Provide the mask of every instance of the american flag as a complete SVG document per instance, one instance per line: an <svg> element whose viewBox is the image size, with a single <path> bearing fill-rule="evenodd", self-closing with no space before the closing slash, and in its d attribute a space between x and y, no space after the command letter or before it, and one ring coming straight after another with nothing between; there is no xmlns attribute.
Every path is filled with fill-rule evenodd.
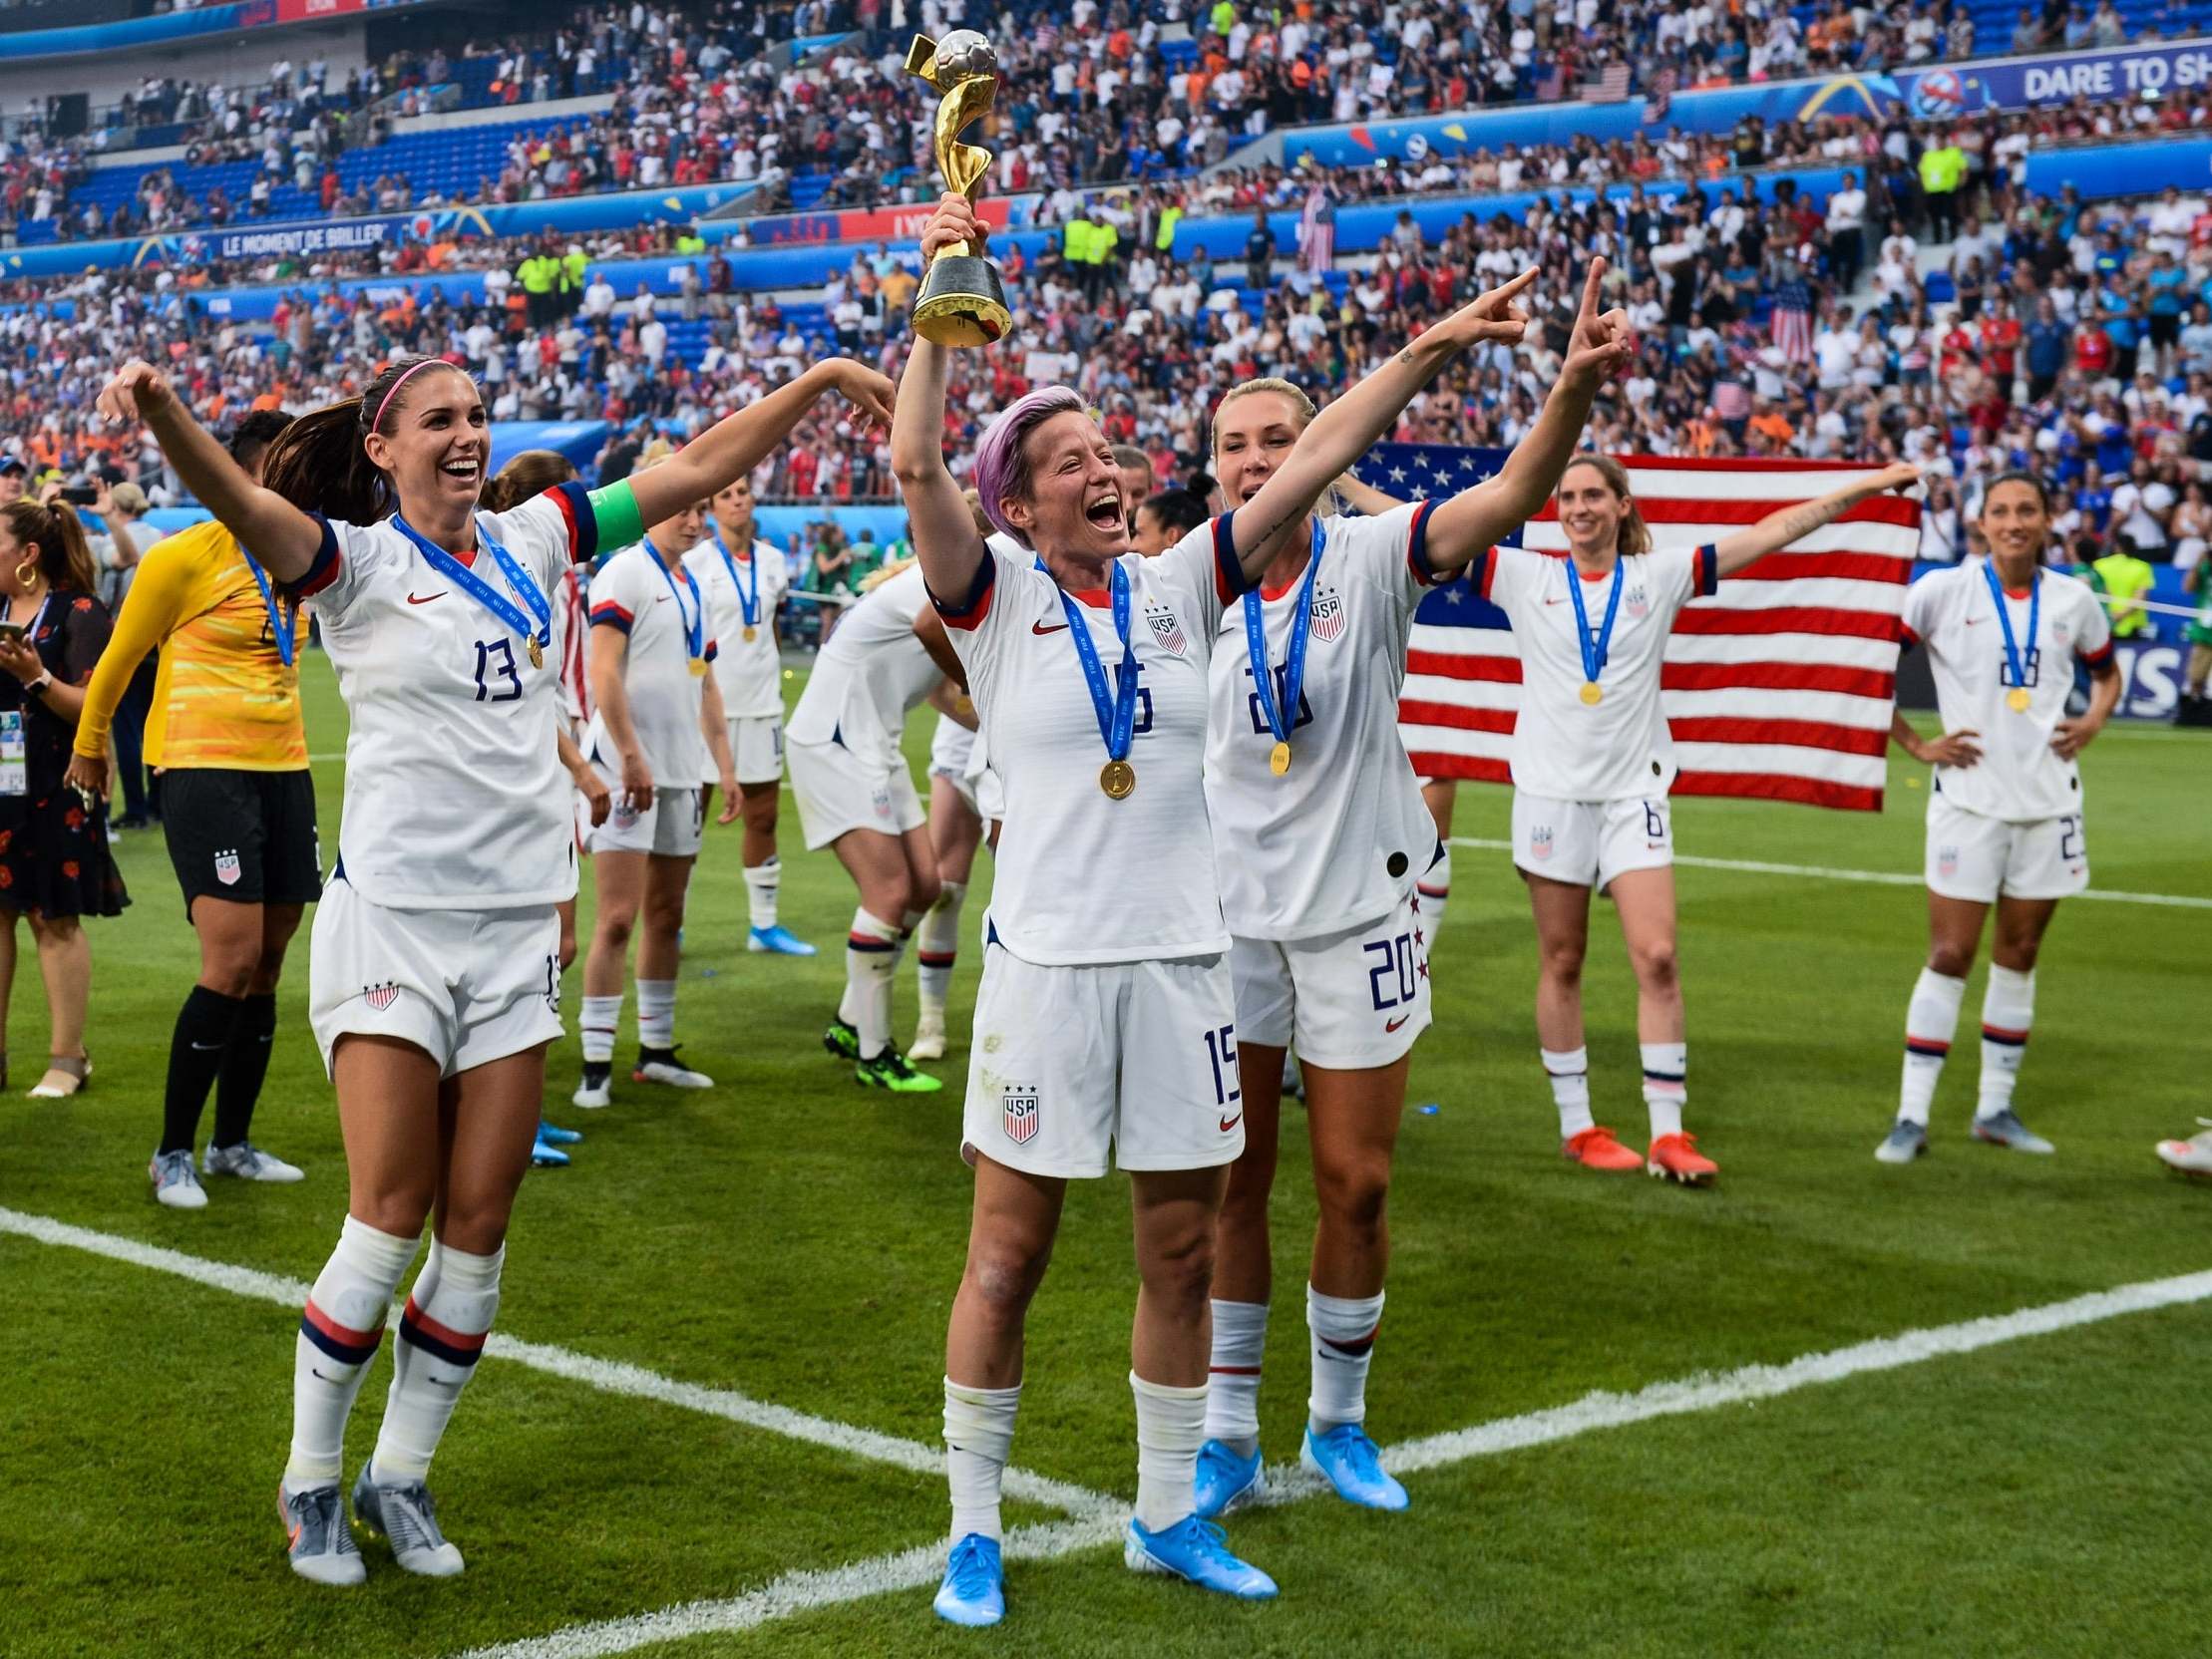
<svg viewBox="0 0 2212 1659"><path fill-rule="evenodd" d="M1810 287L1801 274L1791 272L1777 285L1770 315L1771 339L1787 363L1810 364L1814 356Z"/></svg>
<svg viewBox="0 0 2212 1659"><path fill-rule="evenodd" d="M1919 504L1892 495L1861 502L1833 523L1723 581L1719 594L1685 606L1667 644L1660 686L1680 769L1673 793L1789 801L1843 810L1881 810L1903 604L1919 539ZM1521 674L1508 619L1462 578L1431 592L1416 614L1399 714L1401 731L1418 775L1505 783ZM1837 489L1868 469L1789 461L1709 461L1625 457L1642 512L1660 548L1700 546L1777 509ZM1508 457L1503 450L1386 444L1376 446L1354 472L1365 483L1400 499L1448 497L1493 475ZM1550 505L1521 531L1519 545L1563 553L1565 540Z"/></svg>
<svg viewBox="0 0 2212 1659"><path fill-rule="evenodd" d="M1318 275L1325 274L1333 264L1335 223L1334 207L1323 185L1316 182L1309 189L1302 209L1298 233L1298 244L1301 266L1305 271Z"/></svg>

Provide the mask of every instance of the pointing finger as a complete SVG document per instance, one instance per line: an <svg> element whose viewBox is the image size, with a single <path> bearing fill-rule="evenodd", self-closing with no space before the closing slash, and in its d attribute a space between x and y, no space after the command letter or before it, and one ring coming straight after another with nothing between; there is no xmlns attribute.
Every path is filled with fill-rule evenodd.
<svg viewBox="0 0 2212 1659"><path fill-rule="evenodd" d="M1588 272L1580 314L1585 318L1595 318L1598 314L1598 304L1607 263L1603 256L1592 259Z"/></svg>

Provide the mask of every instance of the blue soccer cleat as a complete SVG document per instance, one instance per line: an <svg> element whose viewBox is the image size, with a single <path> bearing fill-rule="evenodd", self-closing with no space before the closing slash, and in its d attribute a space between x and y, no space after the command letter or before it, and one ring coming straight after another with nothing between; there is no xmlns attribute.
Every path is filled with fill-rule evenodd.
<svg viewBox="0 0 2212 1659"><path fill-rule="evenodd" d="M542 1143L553 1146L566 1146L579 1143L583 1138L580 1132L555 1127L546 1123L542 1119L538 1134L538 1140Z"/></svg>
<svg viewBox="0 0 2212 1659"><path fill-rule="evenodd" d="M566 1153L550 1144L541 1137L533 1147L532 1162L535 1167L556 1168L569 1166L570 1159Z"/></svg>
<svg viewBox="0 0 2212 1659"><path fill-rule="evenodd" d="M1222 1441L1210 1439L1201 1447L1196 1468L1196 1513L1203 1519L1212 1519L1256 1497L1261 1490L1262 1459L1257 1449L1248 1457L1241 1455Z"/></svg>
<svg viewBox="0 0 2212 1659"><path fill-rule="evenodd" d="M1381 1469L1378 1449L1359 1424L1343 1424L1318 1437L1308 1427L1302 1442L1300 1467L1326 1481L1339 1496L1354 1504L1380 1510L1397 1511L1409 1507L1409 1497L1401 1484Z"/></svg>
<svg viewBox="0 0 2212 1659"><path fill-rule="evenodd" d="M799 939L779 924L765 928L755 927L750 929L747 948L749 952L779 954L800 957L811 957L818 954L817 946Z"/></svg>
<svg viewBox="0 0 2212 1659"><path fill-rule="evenodd" d="M951 1547L943 1579L932 1603L938 1618L962 1627L994 1626L1004 1615L1003 1577L1000 1542L979 1532L971 1532L958 1539Z"/></svg>
<svg viewBox="0 0 2212 1659"><path fill-rule="evenodd" d="M1133 1570L1173 1575L1201 1587L1241 1599L1261 1600L1275 1598L1279 1588L1269 1575L1234 1555L1226 1546L1224 1529L1193 1514L1173 1525L1153 1533L1132 1517L1125 1530L1125 1564Z"/></svg>

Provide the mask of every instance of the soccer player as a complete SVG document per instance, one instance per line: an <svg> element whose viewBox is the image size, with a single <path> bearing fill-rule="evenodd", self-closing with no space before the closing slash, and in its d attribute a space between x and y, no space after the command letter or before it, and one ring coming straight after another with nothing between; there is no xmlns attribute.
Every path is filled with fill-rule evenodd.
<svg viewBox="0 0 2212 1659"><path fill-rule="evenodd" d="M748 951L813 957L817 947L796 937L779 922L780 861L777 848L778 806L784 772L783 689L777 626L778 607L791 582L783 552L756 534L751 481L740 479L714 497L706 523L706 538L683 557L706 600L719 649L712 673L724 706L743 823L743 862L749 913ZM719 779L703 779L710 791Z"/></svg>
<svg viewBox="0 0 2212 1659"><path fill-rule="evenodd" d="M300 711L296 655L308 633L296 604L286 604L265 571L218 519L158 541L145 555L86 694L66 783L105 795L110 785L109 736L114 716L147 652L161 651L145 746L146 763L164 773L164 833L199 948L199 973L179 1014L170 1047L161 1141L149 1167L156 1198L174 1208L202 1208L207 1196L193 1169L193 1145L210 1086L216 1093L215 1122L200 1164L206 1174L284 1183L301 1179L302 1170L254 1146L248 1137L276 1031L275 992L290 939L321 886L314 793ZM290 416L259 411L245 415L228 439L229 457L253 481L269 445L290 423Z"/></svg>
<svg viewBox="0 0 2212 1659"><path fill-rule="evenodd" d="M1212 649L1206 784L1222 902L1231 933L1246 1149L1232 1166L1218 1230L1206 1433L1197 1475L1197 1512L1212 1517L1257 1489L1261 1476L1258 1399L1273 1279L1268 1208L1276 1167L1285 1060L1294 1046L1302 1069L1318 1215L1305 1294L1311 1385L1299 1462L1350 1503L1394 1511L1408 1502L1364 1429L1365 1388L1382 1311L1389 1244L1384 1211L1411 1051L1430 1021L1431 989L1422 904L1413 887L1440 847L1396 723L1414 609L1428 587L1450 579L1543 505L1580 440L1595 394L1630 351L1627 314L1599 314L1603 261L1593 261L1570 351L1539 421L1498 476L1452 498L1361 518L1306 516L1275 543L1261 586L1226 611ZM1264 378L1231 389L1214 413L1214 470L1231 510L1243 507L1292 456L1315 411L1290 382Z"/></svg>
<svg viewBox="0 0 2212 1659"><path fill-rule="evenodd" d="M1990 555L1923 577L1908 590L1903 621L1905 641L1929 652L1944 734L1924 741L1899 712L1893 719L1892 740L1934 771L1927 816L1925 878L1929 891L1930 950L1909 1002L1899 1115L1876 1155L1885 1163L1908 1163L1926 1149L1931 1108L1989 911L1997 909L1991 966L1983 1004L1979 1098L1972 1132L1978 1140L2026 1153L2050 1154L2051 1143L2028 1130L2014 1109L2015 1088L2032 1020L2038 947L2062 897L2085 890L2089 877L2078 755L2109 719L2122 690L2105 610L2084 581L2040 565L2051 516L2044 485L2030 473L2007 473L1992 481L1984 495L1979 527ZM2087 668L2091 684L2084 714L2066 717L2076 661Z"/></svg>
<svg viewBox="0 0 2212 1659"><path fill-rule="evenodd" d="M545 659L552 584L562 563L635 536L752 470L823 395L838 390L877 420L889 417L890 383L853 362L827 361L711 428L668 465L593 493L567 485L497 516L478 513L490 444L489 415L471 378L442 358L389 362L356 398L302 416L271 445L256 486L193 419L158 369L135 360L110 380L97 405L108 421L144 423L181 479L279 583L311 597L351 720L339 859L314 923L309 1016L334 1084L352 1182L343 1232L310 1291L296 1344L292 1452L277 1498L292 1570L318 1583L358 1583L365 1575L340 1489L343 1426L434 1207L434 1243L407 1302L379 1444L353 1489L356 1515L390 1539L403 1569L440 1577L463 1569L426 1487L429 1463L480 1356L498 1304L505 1234L541 1117L546 1046L558 1032L555 903L574 887L573 837L553 740L555 689Z"/></svg>
<svg viewBox="0 0 2212 1659"><path fill-rule="evenodd" d="M1213 1232L1227 1165L1244 1147L1234 997L1204 790L1208 658L1226 606L1256 581L1273 547L1424 382L1473 339L1522 332L1508 294L1493 294L1437 326L1330 407L1253 500L1152 560L1131 553L1123 486L1103 436L1074 391L1047 387L1015 401L984 433L973 476L985 514L1024 547L1021 557L994 552L977 533L942 457L948 353L925 339L913 346L891 450L930 594L964 667L1006 801L963 1117L963 1149L976 1170L970 1240L946 1340L945 1421L952 1513L950 1551L934 1608L948 1622L991 1625L1004 1615L998 1494L1021 1392L1024 1314L1046 1267L1069 1179L1102 1176L1109 1153L1131 1176L1140 1282L1131 1371L1139 1441L1137 1509L1125 1532L1124 1561L1245 1599L1273 1596L1274 1581L1236 1556L1196 1511L1193 1479L1204 1433ZM922 236L924 258L957 240L982 248L990 233L962 195L943 197Z"/></svg>
<svg viewBox="0 0 2212 1659"><path fill-rule="evenodd" d="M706 600L682 554L702 538L707 502L699 499L647 528L640 542L608 557L590 583L589 681L596 710L580 747L614 797L613 812L587 834L595 892L594 932L585 956L581 1018L582 1076L572 1103L586 1109L609 1105L612 1055L623 997L623 976L632 930L637 932L636 990L639 1050L632 1081L693 1090L712 1088L712 1079L680 1062L674 1037L674 1010L688 880L702 843L706 794L695 782L711 762L723 787L722 825L735 821L741 803L721 694L711 669L720 651Z"/></svg>
<svg viewBox="0 0 2212 1659"><path fill-rule="evenodd" d="M1204 502L1186 491L1177 489L1158 493L1145 500L1137 510L1132 537L1132 548L1146 557L1156 556L1175 544L1185 535L1206 522L1209 516Z"/></svg>
<svg viewBox="0 0 2212 1659"><path fill-rule="evenodd" d="M1570 547L1566 558L1513 548L1492 548L1470 573L1480 593L1509 616L1522 666L1521 696L1510 753L1514 857L1531 896L1541 960L1535 1013L1543 1061L1559 1116L1563 1156L1592 1169L1627 1172L1642 1163L1652 1175L1689 1184L1709 1184L1718 1172L1681 1126L1686 1094L1685 1022L1676 964L1672 847L1667 795L1677 767L1659 699L1662 654L1675 617L1690 598L1715 592L1719 580L1835 519L1857 501L1918 481L1917 468L1895 466L1815 499L1782 509L1700 548L1656 550L1619 462L1584 454L1569 464L1559 484L1556 510ZM1638 984L1638 1027L1652 1141L1642 1158L1592 1118L1580 988L1593 889L1612 897Z"/></svg>
<svg viewBox="0 0 2212 1659"><path fill-rule="evenodd" d="M884 567L823 646L793 715L788 742L791 776L807 850L832 847L860 893L848 938L846 991L823 1042L833 1056L854 1061L859 1084L904 1093L934 1093L942 1081L914 1070L892 1039L892 1000L898 965L909 939L936 899L939 885L933 847L901 744L907 713L925 700L944 713L955 708L955 694L923 639L933 625L921 568L912 562Z"/></svg>

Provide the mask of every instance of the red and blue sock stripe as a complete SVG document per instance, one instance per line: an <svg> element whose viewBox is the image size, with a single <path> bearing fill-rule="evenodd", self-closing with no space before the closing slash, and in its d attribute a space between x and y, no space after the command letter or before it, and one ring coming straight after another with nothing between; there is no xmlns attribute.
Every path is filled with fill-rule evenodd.
<svg viewBox="0 0 2212 1659"><path fill-rule="evenodd" d="M488 1332L469 1333L458 1331L428 1316L410 1296L404 1310L400 1328L400 1339L412 1346L456 1366L473 1367L481 1357Z"/></svg>
<svg viewBox="0 0 2212 1659"><path fill-rule="evenodd" d="M1947 1058L1951 1047L1951 1043L1908 1036L1904 1045L1909 1054L1941 1060Z"/></svg>
<svg viewBox="0 0 2212 1659"><path fill-rule="evenodd" d="M366 1329L356 1329L343 1326L318 1307L311 1298L304 1305L300 1326L300 1333L334 1362L351 1366L363 1365L374 1356L383 1334L382 1324Z"/></svg>
<svg viewBox="0 0 2212 1659"><path fill-rule="evenodd" d="M2028 1039L2028 1030L2004 1028L1984 1023L1982 1027L1983 1040L2010 1047L2023 1047Z"/></svg>

